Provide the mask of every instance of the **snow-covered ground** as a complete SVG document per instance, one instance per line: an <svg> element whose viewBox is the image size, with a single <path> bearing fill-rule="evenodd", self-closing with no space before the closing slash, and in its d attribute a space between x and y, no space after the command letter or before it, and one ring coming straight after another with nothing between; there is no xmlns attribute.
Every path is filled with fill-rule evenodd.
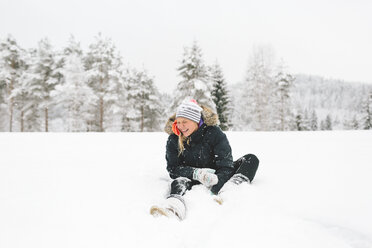
<svg viewBox="0 0 372 248"><path fill-rule="evenodd" d="M150 206L163 200L169 188L169 179L165 167L165 145L167 137L166 133L27 133L0 133L0 247L4 248L111 247L247 247L342 248L350 247L363 248L372 247L372 131L333 132L240 132L227 132L236 159L247 153L255 153L260 160L260 166L253 184L242 185L225 193L223 206L218 205L203 186L194 187L185 197L188 207L187 217L182 223L174 219L156 218L149 215Z"/></svg>

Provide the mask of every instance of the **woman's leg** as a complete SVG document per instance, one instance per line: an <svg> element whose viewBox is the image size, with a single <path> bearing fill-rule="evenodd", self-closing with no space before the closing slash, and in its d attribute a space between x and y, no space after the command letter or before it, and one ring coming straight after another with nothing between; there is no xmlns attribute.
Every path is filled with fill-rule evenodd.
<svg viewBox="0 0 372 248"><path fill-rule="evenodd" d="M177 177L171 184L171 189L170 194L167 198L163 206L153 206L150 211L152 215L163 215L170 216L175 215L181 220L185 219L186 211L186 204L182 196L186 193L186 191L191 189L195 182L185 177Z"/></svg>
<svg viewBox="0 0 372 248"><path fill-rule="evenodd" d="M234 167L236 170L235 174L234 174L233 178L239 179L243 181L247 181L247 178L251 183L254 178L257 170L258 169L259 161L257 157L255 155L251 154L247 154L236 161L234 163Z"/></svg>
<svg viewBox="0 0 372 248"><path fill-rule="evenodd" d="M248 154L240 158L233 163L235 169L235 173L224 185L221 189L219 193L220 194L224 192L229 190L237 185L239 185L244 182L252 182L255 176L256 172L258 168L259 162L258 158L254 155L252 154ZM222 204L223 200L221 199L214 199L220 204Z"/></svg>
<svg viewBox="0 0 372 248"><path fill-rule="evenodd" d="M187 178L183 177L179 177L174 180L171 184L171 190L170 194L167 198L164 203L157 205L151 206L150 213L155 216L163 215L169 217L173 216L177 216L179 220L183 220L186 215L186 204L182 196L186 193L186 191L191 189L195 182Z"/></svg>

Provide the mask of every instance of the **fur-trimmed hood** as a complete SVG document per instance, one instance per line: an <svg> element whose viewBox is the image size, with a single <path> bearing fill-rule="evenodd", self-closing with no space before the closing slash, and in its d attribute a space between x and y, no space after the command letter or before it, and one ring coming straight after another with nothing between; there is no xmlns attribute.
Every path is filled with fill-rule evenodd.
<svg viewBox="0 0 372 248"><path fill-rule="evenodd" d="M218 116L216 112L215 114L212 109L203 105L199 106L203 109L201 113L204 123L208 126L214 126L219 124ZM164 128L164 130L167 134L171 135L172 133L173 135L172 126L176 118L176 114L174 114L170 117L169 117Z"/></svg>

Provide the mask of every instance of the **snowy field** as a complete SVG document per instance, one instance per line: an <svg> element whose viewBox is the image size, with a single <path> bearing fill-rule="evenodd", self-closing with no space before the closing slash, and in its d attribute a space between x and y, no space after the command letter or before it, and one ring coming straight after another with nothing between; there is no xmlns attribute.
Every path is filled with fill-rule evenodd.
<svg viewBox="0 0 372 248"><path fill-rule="evenodd" d="M164 217L156 219L149 214L150 206L163 200L169 189L169 179L165 167L165 145L167 137L166 133L48 133L0 133L0 248L19 248L116 247L227 247L344 248L349 247L372 248L372 131L332 132L294 132L290 133L252 132L227 132L236 159L247 153L255 153L260 160L260 166L253 184L246 184L224 193L224 205L218 205L203 186L197 186L184 197L188 206L187 218L182 222Z"/></svg>

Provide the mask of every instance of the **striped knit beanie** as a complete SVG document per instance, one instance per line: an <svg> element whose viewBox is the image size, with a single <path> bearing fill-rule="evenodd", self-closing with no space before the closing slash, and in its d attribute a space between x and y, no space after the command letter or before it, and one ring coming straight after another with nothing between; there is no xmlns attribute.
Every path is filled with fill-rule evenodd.
<svg viewBox="0 0 372 248"><path fill-rule="evenodd" d="M185 99L179 106L177 109L176 116L176 118L181 117L186 118L195 122L198 123L200 122L202 109L197 103L196 100L193 99L189 100Z"/></svg>

